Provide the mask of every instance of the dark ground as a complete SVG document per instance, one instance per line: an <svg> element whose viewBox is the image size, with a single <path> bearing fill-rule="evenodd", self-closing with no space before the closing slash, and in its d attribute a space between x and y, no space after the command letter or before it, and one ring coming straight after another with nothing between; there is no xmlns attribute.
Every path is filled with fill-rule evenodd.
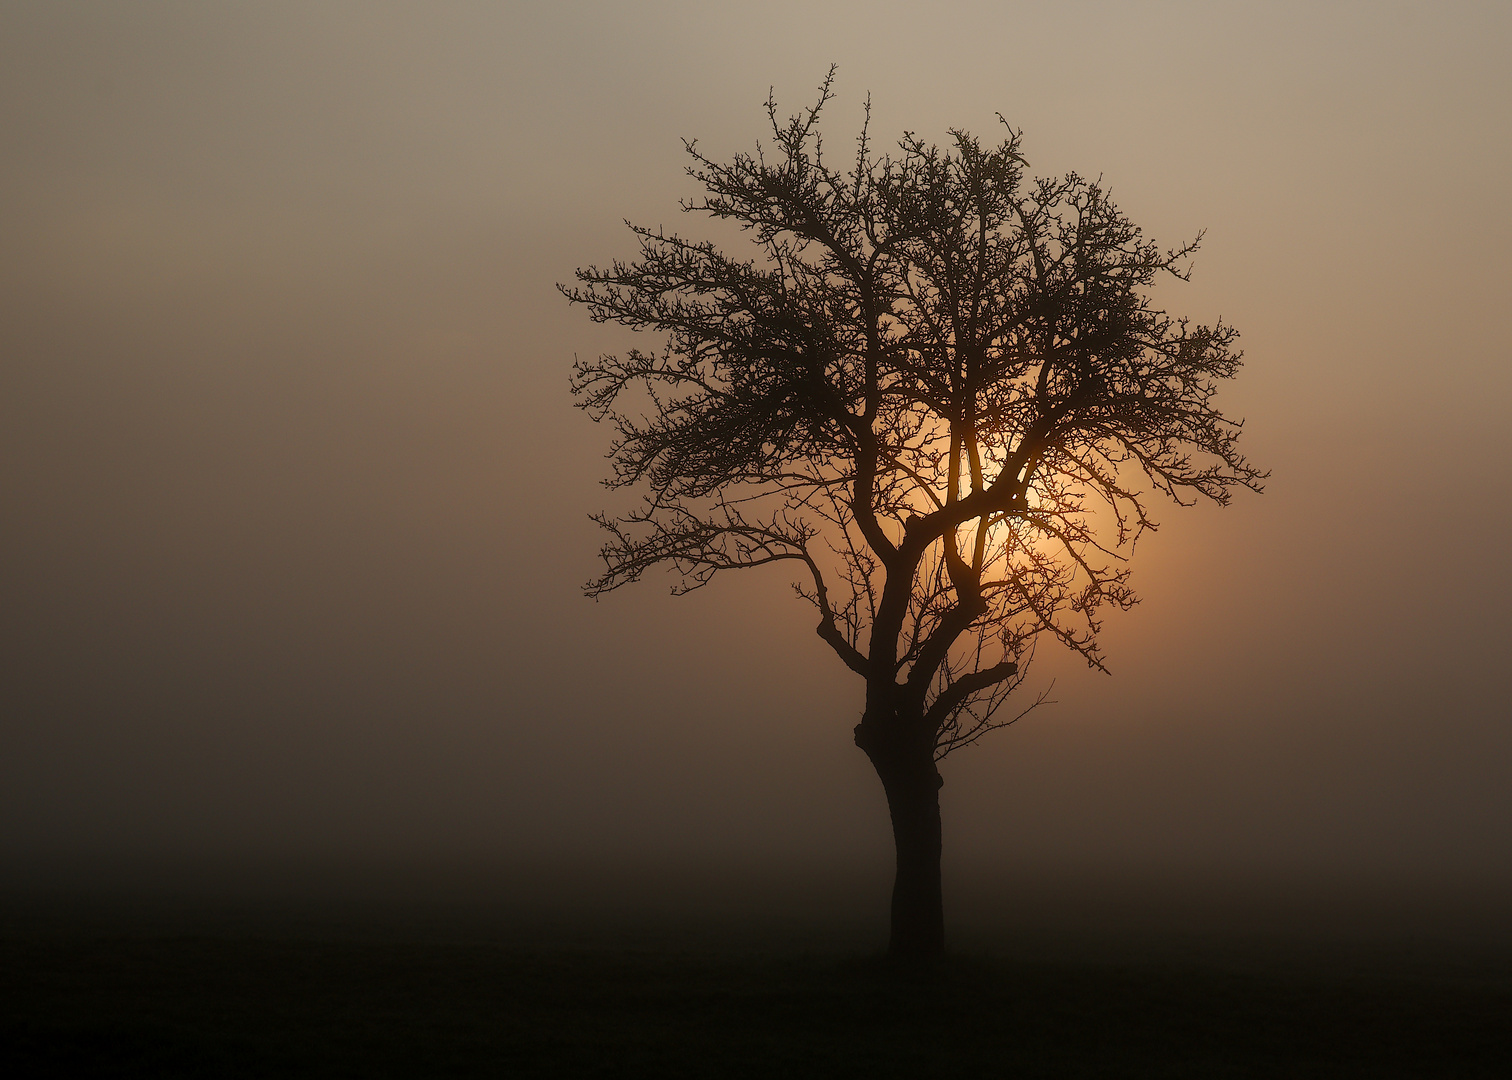
<svg viewBox="0 0 1512 1080"><path fill-rule="evenodd" d="M112 933L54 922L45 928L10 923L0 943L0 1075L11 1077L491 1076L736 1077L812 1076L1493 1077L1512 1075L1512 964L1468 955L1434 960L1364 952L1203 950L1181 956L1143 950L1115 958L1072 955L957 957L932 974L902 974L861 955L706 949L406 941L372 934L325 937L228 930L181 937L155 930Z"/></svg>

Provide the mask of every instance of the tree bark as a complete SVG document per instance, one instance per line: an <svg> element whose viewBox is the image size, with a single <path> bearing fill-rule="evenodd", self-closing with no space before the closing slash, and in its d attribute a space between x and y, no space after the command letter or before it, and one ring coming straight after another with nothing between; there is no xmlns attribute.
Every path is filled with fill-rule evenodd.
<svg viewBox="0 0 1512 1080"><path fill-rule="evenodd" d="M896 868L892 898L889 955L898 960L914 962L934 960L944 953L944 929L941 872L942 838L939 796L942 780L931 755L909 747L909 751L881 754L868 751L881 779L888 802L895 842Z"/></svg>

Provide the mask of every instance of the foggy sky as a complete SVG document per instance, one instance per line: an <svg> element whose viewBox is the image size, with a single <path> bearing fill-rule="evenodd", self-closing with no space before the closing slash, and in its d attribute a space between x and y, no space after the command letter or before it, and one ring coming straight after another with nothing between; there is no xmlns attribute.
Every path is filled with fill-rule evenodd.
<svg viewBox="0 0 1512 1080"><path fill-rule="evenodd" d="M682 859L720 865L845 862L885 868L891 851L880 787L851 739L861 686L823 647L781 571L757 571L674 601L657 577L594 604L578 591L598 566L590 512L624 502L598 487L608 435L570 407L571 358L627 346L629 335L592 325L553 291L576 267L633 253L623 219L699 233L702 223L679 215L685 137L717 159L752 147L769 86L786 112L806 106L830 61L840 65L828 144L848 148L870 92L875 137L1021 126L1032 173L1101 175L1128 216L1168 246L1207 230L1192 282L1159 287L1168 310L1239 327L1247 366L1220 401L1246 421L1245 453L1272 472L1267 491L1219 510L1164 507L1133 561L1142 606L1107 619L1108 678L1043 645L1029 681L1058 702L945 764L947 864L1005 874L1030 866L1489 881L1512 880L1512 725L1507 704L1512 344L1509 316L1512 10L1501 4L765 4L75 4L10 2L0 12L0 660L0 854L10 866L171 859Z"/></svg>

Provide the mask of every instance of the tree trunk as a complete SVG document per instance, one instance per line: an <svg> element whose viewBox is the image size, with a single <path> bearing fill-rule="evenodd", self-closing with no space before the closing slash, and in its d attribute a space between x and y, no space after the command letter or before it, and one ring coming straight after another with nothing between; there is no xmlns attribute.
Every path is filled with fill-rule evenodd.
<svg viewBox="0 0 1512 1080"><path fill-rule="evenodd" d="M942 835L938 792L942 782L931 754L910 753L882 763L873 758L886 792L895 840L896 872L892 897L889 953L893 958L908 961L933 960L944 953L944 930L941 873Z"/></svg>

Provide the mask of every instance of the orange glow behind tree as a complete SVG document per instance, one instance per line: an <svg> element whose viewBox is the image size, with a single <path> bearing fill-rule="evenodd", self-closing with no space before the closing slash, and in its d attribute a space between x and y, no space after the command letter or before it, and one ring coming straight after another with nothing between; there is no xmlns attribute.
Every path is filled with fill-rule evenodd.
<svg viewBox="0 0 1512 1080"><path fill-rule="evenodd" d="M1195 326L1153 308L1144 292L1161 273L1184 277L1196 242L1167 251L1144 239L1097 185L1076 176L1026 181L1018 131L992 148L957 130L945 150L906 134L894 154L876 155L864 127L850 169L838 172L825 161L817 120L831 93L832 70L814 107L784 122L769 99L772 144L722 165L687 144L706 196L683 209L736 223L751 236L755 258L733 258L711 244L638 227L639 258L581 271L564 293L595 319L665 334L665 348L578 363L572 386L581 408L615 425L610 486L649 488L643 507L619 520L603 516L605 570L586 591L602 595L667 562L687 591L722 571L790 561L803 568L797 591L819 611L818 634L867 687L855 740L874 764L888 799L897 854L890 949L897 957L929 957L944 950L938 760L1013 718L1003 711L1038 637L1048 633L1099 666L1099 612L1135 603L1122 550L1152 524L1149 495L1226 503L1236 486L1259 490L1263 475L1235 449L1239 428L1213 405L1216 387L1240 368L1231 326Z"/></svg>

